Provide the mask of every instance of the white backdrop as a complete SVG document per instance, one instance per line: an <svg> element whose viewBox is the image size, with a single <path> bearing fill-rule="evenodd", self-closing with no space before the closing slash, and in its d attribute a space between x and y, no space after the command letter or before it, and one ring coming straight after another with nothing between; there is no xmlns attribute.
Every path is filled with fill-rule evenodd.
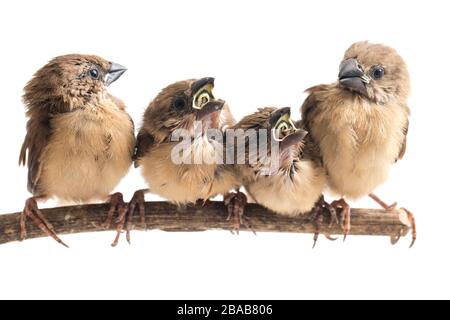
<svg viewBox="0 0 450 320"><path fill-rule="evenodd" d="M409 237L393 248L387 238L349 237L346 243L321 240L315 250L311 250L312 236L276 234L242 234L238 237L225 232L187 233L133 232L131 247L124 241L114 250L109 245L115 234L110 233L61 236L72 247L68 251L47 238L0 246L0 298L343 298L449 298L449 210L446 203L448 183L448 122L450 107L447 96L449 82L448 1L406 2L380 1L317 1L301 4L297 1L92 1L40 1L0 2L1 49L0 54L1 122L0 213L18 212L29 195L26 190L26 169L17 167L18 155L25 132L24 108L21 101L22 89L35 71L54 56L69 53L94 53L127 66L130 70L110 88L111 92L126 101L128 110L139 126L143 110L162 87L177 80L207 76L216 76L216 95L227 100L238 118L262 106L292 106L297 117L299 107L305 96L303 90L315 84L336 80L339 63L347 47L355 41L366 40L385 43L396 48L409 65L412 84L410 104L412 111L408 150L405 159L395 166L388 183L376 191L387 203L395 200L416 214L419 236L416 246L408 251ZM133 169L118 188L129 200L134 190L145 186L138 171ZM376 206L365 198L354 206Z"/></svg>

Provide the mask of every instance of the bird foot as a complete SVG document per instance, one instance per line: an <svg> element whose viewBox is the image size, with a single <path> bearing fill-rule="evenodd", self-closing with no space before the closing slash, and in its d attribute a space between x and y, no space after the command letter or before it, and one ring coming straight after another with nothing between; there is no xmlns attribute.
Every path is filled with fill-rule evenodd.
<svg viewBox="0 0 450 320"><path fill-rule="evenodd" d="M105 229L109 229L110 227L115 213L120 211L120 210L125 204L124 202L122 193L115 193L111 195L110 195L108 199L109 204L110 202L110 207L107 215L107 219L105 221L101 226Z"/></svg>
<svg viewBox="0 0 450 320"><path fill-rule="evenodd" d="M239 191L237 192L229 193L224 196L224 202L228 210L228 214L227 221L230 221L233 217L234 223L234 230L238 235L241 226L244 225L249 229L256 235L255 231L252 229L251 225L248 220L244 215L244 210L247 203L247 198L245 194Z"/></svg>
<svg viewBox="0 0 450 320"><path fill-rule="evenodd" d="M115 222L117 226L116 231L116 235L115 239L112 244L112 247L116 247L120 239L121 234L125 227L126 235L126 239L129 244L131 244L131 234L132 222L136 209L138 209L140 217L140 222L142 230L146 230L145 213L145 194L146 190L139 190L134 193L132 198L128 204L122 206L119 210L119 215Z"/></svg>
<svg viewBox="0 0 450 320"><path fill-rule="evenodd" d="M341 209L341 215L340 224L343 230L343 241L345 241L351 229L351 208L344 199L340 199L331 203L331 206L336 209Z"/></svg>
<svg viewBox="0 0 450 320"><path fill-rule="evenodd" d="M203 207L210 203L211 201L209 199L203 200L205 199L198 199L195 204L195 205L199 207Z"/></svg>
<svg viewBox="0 0 450 320"><path fill-rule="evenodd" d="M339 226L339 221L336 212L335 208L329 204L325 201L323 195L316 204L312 212L310 220L315 224L316 229L313 240L314 240L313 249L315 248L320 234L320 232L325 216L329 216L329 228L335 223ZM333 241L338 240L327 233L325 236L328 240Z"/></svg>
<svg viewBox="0 0 450 320"><path fill-rule="evenodd" d="M401 210L405 211L407 215L408 219L410 223L411 228L412 240L410 245L409 248L412 248L414 245L416 241L417 237L417 230L416 225L415 218L412 212L411 212L405 208L402 207Z"/></svg>
<svg viewBox="0 0 450 320"><path fill-rule="evenodd" d="M413 247L416 242L417 238L417 234L416 219L413 213L407 209L405 208L401 208L399 209L406 213L406 218L408 219L410 228L411 228L411 243L409 246L410 250ZM394 246L400 240L401 236L401 234L397 235L395 235L391 236L391 242Z"/></svg>
<svg viewBox="0 0 450 320"><path fill-rule="evenodd" d="M47 236L52 237L56 241L62 245L68 248L68 246L59 238L54 230L53 226L47 220L39 209L37 203L36 198L30 198L26 200L24 209L20 217L20 241L24 241L27 235L26 228L26 219L29 217L35 225L41 229Z"/></svg>
<svg viewBox="0 0 450 320"><path fill-rule="evenodd" d="M401 208L402 211L403 209L406 213L411 226L412 240L409 248L413 247L416 241L417 237L417 230L415 220L415 218L412 212L411 212L405 208ZM391 210L396 209L397 205L397 202L394 203L390 205L388 205L377 196L373 193L368 196L373 199L376 202L384 209L388 211ZM392 236L391 237L391 244L395 245L395 243L396 245L401 237L400 235L394 235Z"/></svg>

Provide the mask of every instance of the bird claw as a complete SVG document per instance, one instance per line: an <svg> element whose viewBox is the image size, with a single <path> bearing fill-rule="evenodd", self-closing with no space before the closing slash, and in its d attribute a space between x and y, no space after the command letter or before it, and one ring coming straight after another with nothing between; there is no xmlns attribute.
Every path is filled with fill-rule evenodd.
<svg viewBox="0 0 450 320"><path fill-rule="evenodd" d="M329 227L331 228L333 225L333 223L337 225L341 224L339 222L339 221L336 210L333 206L329 204L322 198L322 205L328 212L330 216L330 220Z"/></svg>
<svg viewBox="0 0 450 320"><path fill-rule="evenodd" d="M320 228L323 221L323 216L322 207L320 204L316 204L311 214L311 216L309 220L315 224L315 228L316 228L313 239L313 244L312 248L313 250L316 246L320 233Z"/></svg>
<svg viewBox="0 0 450 320"><path fill-rule="evenodd" d="M387 210L392 210L396 209L396 208L398 204L399 203L395 202L393 203L387 207Z"/></svg>
<svg viewBox="0 0 450 320"><path fill-rule="evenodd" d="M209 199L203 200L205 199L198 199L195 204L196 206L201 207L205 207L209 202L210 204L210 200Z"/></svg>
<svg viewBox="0 0 450 320"><path fill-rule="evenodd" d="M400 239L401 238L401 234L400 233L396 235L391 235L391 236L390 240L392 245L396 245Z"/></svg>
<svg viewBox="0 0 450 320"><path fill-rule="evenodd" d="M345 241L351 229L351 209L350 207L344 199L340 199L331 203L331 206L336 209L340 208L342 209L341 214L341 219L339 223L341 226L343 230L343 241Z"/></svg>
<svg viewBox="0 0 450 320"><path fill-rule="evenodd" d="M120 239L121 234L123 233L123 229L126 221L126 218L128 210L128 207L125 203L118 208L118 218L115 220L116 224L116 235L114 240L112 244L111 243L112 248L117 246ZM128 241L128 236L127 239Z"/></svg>
<svg viewBox="0 0 450 320"><path fill-rule="evenodd" d="M35 198L30 198L26 200L24 209L20 217L20 241L24 241L27 235L26 228L26 218L29 217L35 225L41 229L47 236L52 237L56 241L67 248L69 248L57 235L53 227L44 216L38 207L37 202Z"/></svg>
<svg viewBox="0 0 450 320"><path fill-rule="evenodd" d="M335 208L324 200L324 197L322 196L317 203L312 212L311 217L309 220L315 224L316 229L313 240L314 241L313 248L314 249L317 243L320 233L320 229L322 225L324 218L325 214L328 214L330 218L329 228L331 228L334 223L339 225L339 220ZM334 238L327 234L325 236L328 240L333 241L337 240L337 238Z"/></svg>
<svg viewBox="0 0 450 320"><path fill-rule="evenodd" d="M248 218L244 216L245 205L247 204L247 198L245 194L239 191L235 193L229 193L224 196L224 203L227 207L228 212L228 216L226 220L230 222L233 217L234 223L234 229L231 231L233 235L235 231L239 235L240 228L242 225L251 230L256 236L256 232L253 229Z"/></svg>
<svg viewBox="0 0 450 320"><path fill-rule="evenodd" d="M410 223L411 227L412 240L410 245L409 248L412 248L414 245L416 241L417 237L417 230L416 225L415 218L412 212L411 212L405 208L401 208L401 210L404 210L407 214L408 219Z"/></svg>
<svg viewBox="0 0 450 320"><path fill-rule="evenodd" d="M326 239L328 239L330 241L334 241L338 240L338 237L332 237L331 235L327 234L325 235Z"/></svg>
<svg viewBox="0 0 450 320"><path fill-rule="evenodd" d="M417 232L414 214L405 208L401 208L402 211L403 209L406 213L411 226L412 240L411 244L410 244L409 248L413 247L416 241L417 237ZM374 194L369 194L370 199L371 198L380 205L383 209L388 210L392 210L396 208L397 206L397 202L392 203L394 204L388 205L377 196ZM391 243L394 245L398 242L401 236L402 235L393 235L395 236L391 236Z"/></svg>
<svg viewBox="0 0 450 320"><path fill-rule="evenodd" d="M112 244L112 247L116 247L119 241L120 237L123 232L125 228L127 242L131 245L131 234L132 222L136 209L140 210L139 211L141 228L146 231L147 228L145 220L145 190L140 190L135 192L130 202L126 206L125 204L119 208L119 215L115 222L116 222L117 226L116 231L116 235L115 239Z"/></svg>
<svg viewBox="0 0 450 320"><path fill-rule="evenodd" d="M110 203L110 207L106 219L101 226L102 226L103 229L109 229L111 225L113 219L114 213L119 212L120 210L124 205L123 195L120 193L117 193L110 195L108 201Z"/></svg>

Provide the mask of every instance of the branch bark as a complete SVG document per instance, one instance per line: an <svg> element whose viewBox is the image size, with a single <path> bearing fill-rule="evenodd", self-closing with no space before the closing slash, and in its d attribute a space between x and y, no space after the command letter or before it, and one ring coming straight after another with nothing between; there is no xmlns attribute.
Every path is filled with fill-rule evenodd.
<svg viewBox="0 0 450 320"><path fill-rule="evenodd" d="M233 230L233 225L230 221L226 221L227 213L226 208L222 202L209 202L202 206L192 206L181 212L173 205L165 202L147 202L145 206L146 216L146 230L156 229L171 232L181 231L185 232L215 230ZM99 227L105 219L109 208L109 204L94 204L77 206L43 209L42 212L59 235L115 230L115 226L105 229ZM390 236L395 235L403 237L409 232L410 226L402 210L352 209L352 223L350 235ZM309 214L293 218L276 215L265 209L255 204L248 204L245 213L255 232L278 232L301 233L314 233L316 229L314 222L310 221ZM0 244L19 241L19 223L20 213L0 214ZM329 218L325 217L320 232L325 234L342 235L342 228L336 224L329 226ZM27 227L27 239L45 237L44 233L28 220ZM140 231L139 215L135 215L132 221L132 229ZM247 227L242 226L241 231L250 231Z"/></svg>

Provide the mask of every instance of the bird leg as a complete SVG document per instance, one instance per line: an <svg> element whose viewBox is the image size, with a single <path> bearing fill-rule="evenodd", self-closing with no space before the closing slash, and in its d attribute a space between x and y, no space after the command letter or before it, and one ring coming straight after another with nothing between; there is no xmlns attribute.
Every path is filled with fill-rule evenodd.
<svg viewBox="0 0 450 320"><path fill-rule="evenodd" d="M245 194L238 190L235 192L230 192L224 196L224 202L228 209L228 213L227 222L234 218L234 228L237 234L239 234L240 227L244 224L244 220L248 219L244 215L244 210L247 203L247 198ZM246 223L246 227L250 229L255 233L248 221Z"/></svg>
<svg viewBox="0 0 450 320"><path fill-rule="evenodd" d="M320 232L321 227L324 219L325 214L329 214L329 221L330 219L329 227L331 227L334 223L339 224L339 220L338 220L335 208L326 202L322 195L316 204L312 212L310 221L314 222L316 229L313 240L314 240L313 249L314 249L317 243ZM337 240L337 238L334 238L327 234L325 236L328 240L333 241Z"/></svg>
<svg viewBox="0 0 450 320"><path fill-rule="evenodd" d="M369 193L369 197L379 204L383 209L388 210L395 209L397 205L397 202L394 203L390 205L388 205L377 196L375 194L371 193L370 195Z"/></svg>
<svg viewBox="0 0 450 320"><path fill-rule="evenodd" d="M129 204L128 204L130 216L128 217L126 225L126 233L127 231L126 237L127 241L131 244L130 238L131 224L134 213L137 207L139 211L140 221L141 226L142 230L146 230L147 228L145 220L145 195L148 191L148 189L142 189L144 190L140 190L136 191L131 200Z"/></svg>
<svg viewBox="0 0 450 320"><path fill-rule="evenodd" d="M26 200L25 206L23 211L20 217L20 241L23 241L26 237L27 234L26 229L26 221L27 217L31 218L32 222L44 232L47 236L51 237L56 241L62 245L68 248L68 247L57 235L53 227L44 216L38 207L37 202L40 198L38 197L33 197Z"/></svg>
<svg viewBox="0 0 450 320"><path fill-rule="evenodd" d="M417 230L415 220L415 218L412 212L411 212L405 208L401 208L402 211L403 209L406 213L411 226L412 237L412 241L410 245L411 249L414 245L416 241L417 237ZM390 205L388 205L378 197L374 194L372 193L368 195L371 198L380 205L383 209L387 210L391 210L396 208L397 204L396 202ZM391 236L391 242L394 246L399 240L401 236L396 235L392 235L394 236Z"/></svg>
<svg viewBox="0 0 450 320"><path fill-rule="evenodd" d="M344 237L343 241L344 240L345 241L348 234L349 234L351 227L351 208L343 198L342 199L335 201L331 204L332 207L336 209L340 208L342 209L341 218L341 225L343 229Z"/></svg>
<svg viewBox="0 0 450 320"><path fill-rule="evenodd" d="M125 226L126 234L126 239L129 244L131 244L131 233L132 219L137 208L139 211L141 227L144 231L146 229L145 214L145 195L148 191L148 189L143 189L135 192L132 198L128 204L123 206L119 210L119 216L116 221L117 226L116 231L116 236L114 241L112 244L113 247L116 247L119 241L121 234Z"/></svg>

